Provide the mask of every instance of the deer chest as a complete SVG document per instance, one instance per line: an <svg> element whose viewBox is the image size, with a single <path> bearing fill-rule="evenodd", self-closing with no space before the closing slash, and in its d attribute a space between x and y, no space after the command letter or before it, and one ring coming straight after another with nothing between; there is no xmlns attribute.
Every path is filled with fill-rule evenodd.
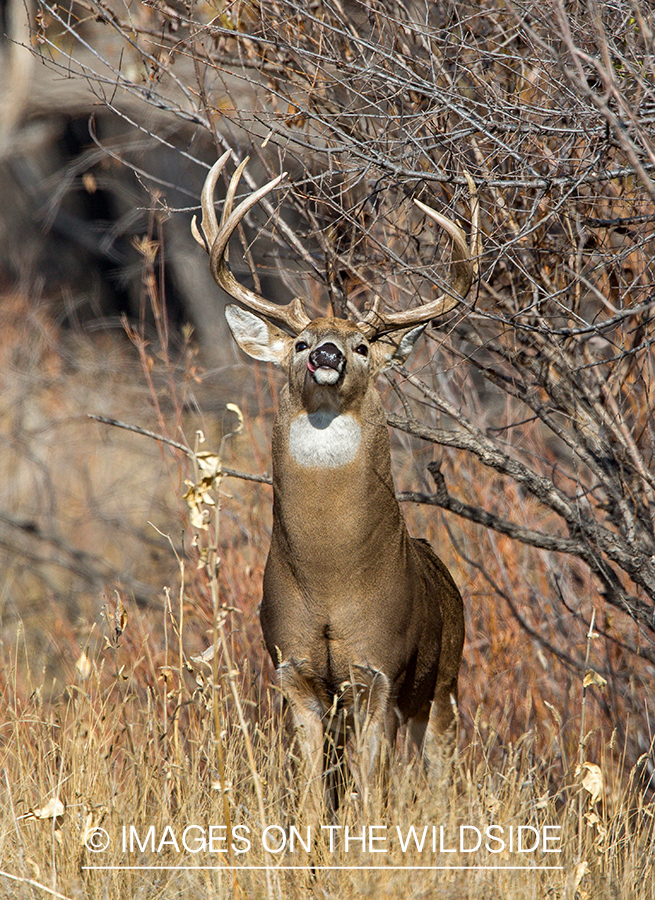
<svg viewBox="0 0 655 900"><path fill-rule="evenodd" d="M323 411L313 413L301 413L291 421L289 431L289 452L297 464L303 467L338 468L353 461L359 449L362 431L359 422L349 414L338 415Z"/></svg>

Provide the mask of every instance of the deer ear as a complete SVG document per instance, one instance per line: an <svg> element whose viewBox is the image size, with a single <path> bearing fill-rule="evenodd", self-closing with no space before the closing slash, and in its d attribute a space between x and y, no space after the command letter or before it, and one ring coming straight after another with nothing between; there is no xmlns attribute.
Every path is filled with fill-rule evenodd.
<svg viewBox="0 0 655 900"><path fill-rule="evenodd" d="M374 342L372 346L377 366L378 374L395 362L404 363L412 351L415 344L426 328L427 323L423 323L418 326L402 332L384 336Z"/></svg>
<svg viewBox="0 0 655 900"><path fill-rule="evenodd" d="M234 305L228 305L225 310L226 321L235 340L241 349L252 358L259 360L273 363L286 369L288 363L290 347L293 339L280 329L263 319L248 311Z"/></svg>
<svg viewBox="0 0 655 900"><path fill-rule="evenodd" d="M393 360L402 363L406 360L412 351L416 342L423 333L428 323L424 323L403 333L396 350L393 356Z"/></svg>

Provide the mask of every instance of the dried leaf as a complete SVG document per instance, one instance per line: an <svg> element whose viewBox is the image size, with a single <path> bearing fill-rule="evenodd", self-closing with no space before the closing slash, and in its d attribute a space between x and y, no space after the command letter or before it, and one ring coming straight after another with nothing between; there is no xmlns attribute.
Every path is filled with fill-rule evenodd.
<svg viewBox="0 0 655 900"><path fill-rule="evenodd" d="M78 658L75 665L77 672L82 679L87 679L90 675L92 671L92 665L85 652L83 651Z"/></svg>
<svg viewBox="0 0 655 900"><path fill-rule="evenodd" d="M121 598L117 592L116 594L116 604L114 616L114 620L115 636L118 638L124 631L126 627L128 619L128 615Z"/></svg>
<svg viewBox="0 0 655 900"><path fill-rule="evenodd" d="M199 468L205 475L202 481L204 485L206 478L211 478L212 482L222 475L222 466L220 457L217 454L209 452L201 452L196 454L196 460Z"/></svg>
<svg viewBox="0 0 655 900"><path fill-rule="evenodd" d="M32 817L39 819L50 819L59 818L63 816L65 812L65 805L59 798L53 797L44 807L32 811Z"/></svg>
<svg viewBox="0 0 655 900"><path fill-rule="evenodd" d="M215 653L214 645L212 644L200 655L191 657L191 662L198 667L203 666L211 666Z"/></svg>
<svg viewBox="0 0 655 900"><path fill-rule="evenodd" d="M582 769L586 770L582 782L582 786L590 793L590 803L596 803L603 791L603 784L602 771L598 765L587 762L583 764Z"/></svg>
<svg viewBox="0 0 655 900"><path fill-rule="evenodd" d="M242 432L244 427L244 417L241 410L239 406L233 403L226 404L226 409L236 414L238 418L238 425L236 429L231 433L238 434Z"/></svg>
<svg viewBox="0 0 655 900"><path fill-rule="evenodd" d="M213 780L211 785L212 789L220 793L228 793L233 789L233 784L231 780L226 780L225 787L223 787L219 777Z"/></svg>
<svg viewBox="0 0 655 900"><path fill-rule="evenodd" d="M208 530L209 510L202 507L207 506L215 506L214 498L208 493L206 481L203 479L200 483L194 484L189 481L184 482L188 485L188 490L183 496L189 506L191 523L195 529ZM209 483L213 483L213 479L208 479Z"/></svg>
<svg viewBox="0 0 655 900"><path fill-rule="evenodd" d="M535 804L535 809L545 809L549 808L551 802L549 792L547 791L538 798Z"/></svg>
<svg viewBox="0 0 655 900"><path fill-rule="evenodd" d="M160 673L160 677L166 682L172 679L174 672L172 668L168 665L164 665L159 668Z"/></svg>
<svg viewBox="0 0 655 900"><path fill-rule="evenodd" d="M598 673L593 670L588 670L585 675L583 682L583 688L593 684L602 689L607 686L607 681Z"/></svg>
<svg viewBox="0 0 655 900"><path fill-rule="evenodd" d="M589 864L585 861L581 861L576 867L574 871L574 892L577 891L582 880L589 871Z"/></svg>

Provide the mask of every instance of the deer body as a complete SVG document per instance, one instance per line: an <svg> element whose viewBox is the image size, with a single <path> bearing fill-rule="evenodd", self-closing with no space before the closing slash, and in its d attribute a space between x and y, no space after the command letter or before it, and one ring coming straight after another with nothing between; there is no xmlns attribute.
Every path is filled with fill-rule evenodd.
<svg viewBox="0 0 655 900"><path fill-rule="evenodd" d="M234 228L253 204L277 185L282 175L231 210L242 163L229 186L219 226L213 206L213 187L228 154L210 171L203 193L203 233L193 224L194 236L210 251L212 272L220 285L251 311L228 305L225 318L238 344L251 357L279 365L287 375L273 429L273 523L271 544L264 575L261 623L265 642L293 717L313 801L319 805L327 735L332 731L332 746L348 755L363 794L384 746L392 749L398 727L406 721L431 773L439 777L454 748L457 686L464 636L463 602L452 577L426 542L410 537L395 496L387 421L374 381L387 366L406 359L430 318L455 304L469 290L473 272L464 235L450 220L421 205L451 236L456 272L455 299L441 297L422 308L382 316L378 303L358 322L327 317L309 320L299 299L281 308L237 283L227 265L227 245ZM283 321L292 334L280 330L269 319Z"/></svg>
<svg viewBox="0 0 655 900"><path fill-rule="evenodd" d="M346 412L356 428L315 428L316 464L312 465L310 453L300 462L292 447L293 427L303 415L284 393L273 431L274 493L272 540L264 577L261 617L264 640L275 665L287 659L306 660L309 673L330 703L340 684L350 681L352 663L385 672L404 721L416 713L431 696L440 653L443 599L430 590L436 570L442 568L427 546L409 537L393 489L387 424L377 392L371 388L361 411L363 422ZM333 449L330 464L320 457L321 440L327 440ZM356 451L351 431L359 431ZM408 670L413 669L413 677L407 681Z"/></svg>
<svg viewBox="0 0 655 900"><path fill-rule="evenodd" d="M248 312L228 306L227 321L238 344L254 358L278 363L288 374L273 429L273 524L271 545L264 575L261 621L264 638L294 717L294 722L314 779L322 772L325 729L336 709L360 720L350 727L360 735L359 755L366 780L377 760L384 738L391 747L399 725L413 718L415 736L420 744L429 725L433 743L452 743L457 685L464 635L462 599L447 569L426 543L410 537L397 501L392 478L389 436L382 404L374 385L377 374L394 360L406 357L424 327L412 328L399 343L370 343L355 324L339 319L316 319L294 338ZM426 747L428 764L437 770L441 763Z"/></svg>

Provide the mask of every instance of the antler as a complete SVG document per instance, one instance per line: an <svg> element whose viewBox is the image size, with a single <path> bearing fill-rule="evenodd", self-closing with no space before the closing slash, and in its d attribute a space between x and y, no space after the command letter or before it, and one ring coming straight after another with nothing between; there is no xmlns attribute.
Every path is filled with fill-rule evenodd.
<svg viewBox="0 0 655 900"><path fill-rule="evenodd" d="M202 219L200 227L193 216L191 228L193 236L210 254L210 270L216 282L237 301L256 312L285 324L292 332L299 334L311 321L300 299L296 298L286 305L273 303L238 282L229 268L228 259L229 240L239 224L252 207L275 188L287 176L284 172L253 193L232 210L235 194L248 157L239 165L229 183L219 224L214 207L214 192L216 183L231 153L229 149L221 156L208 173L201 195ZM419 307L394 313L381 313L380 298L376 298L372 306L356 325L372 340L383 334L424 323L453 309L469 292L476 269L471 257L477 255L479 244L479 214L476 189L471 177L465 172L471 193L471 216L472 220L471 249L461 228L448 218L417 200L415 204L446 231L452 242L453 275L448 291L430 302Z"/></svg>
<svg viewBox="0 0 655 900"><path fill-rule="evenodd" d="M231 236L239 224L252 207L275 188L286 175L286 171L251 194L232 211L232 207L240 178L248 161L248 157L239 165L230 181L223 207L220 223L218 223L214 206L214 191L217 180L231 153L230 149L221 156L208 173L201 195L202 220L199 228L194 215L191 226L192 234L198 243L206 249L210 256L210 270L214 279L220 287L236 300L254 311L285 324L297 335L311 322L300 299L296 298L286 305L275 304L239 283L230 270L228 263L228 247Z"/></svg>
<svg viewBox="0 0 655 900"><path fill-rule="evenodd" d="M451 220L430 207L415 199L414 203L427 215L443 228L451 239L453 247L452 260L454 270L448 292L419 307L392 313L382 313L380 309L380 298L377 296L372 306L358 323L358 327L364 331L369 339L373 339L385 333L424 323L453 309L469 292L476 270L476 265L470 258L478 254L479 234L479 210L475 185L469 174L465 172L471 195L471 217L472 221L471 248L462 229Z"/></svg>

